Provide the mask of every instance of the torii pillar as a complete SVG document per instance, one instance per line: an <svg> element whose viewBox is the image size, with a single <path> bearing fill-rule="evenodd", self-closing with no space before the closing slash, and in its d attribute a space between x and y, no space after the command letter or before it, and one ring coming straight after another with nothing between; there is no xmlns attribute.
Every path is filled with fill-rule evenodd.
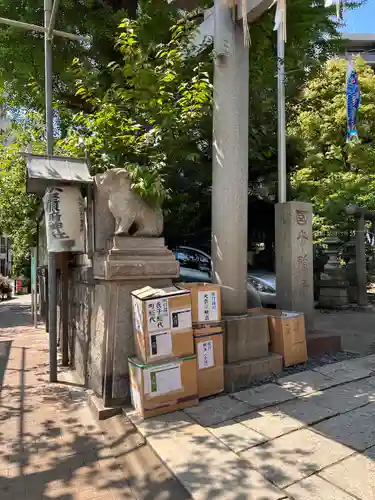
<svg viewBox="0 0 375 500"><path fill-rule="evenodd" d="M230 8L231 0L215 0L213 13L214 19L214 92L213 115L213 169L212 192L212 253L214 272L213 280L222 285L223 311L225 315L243 315L247 313L247 258L248 228L248 132L249 110L249 47L245 42L242 18L242 1L238 0L235 10ZM248 22L255 19L273 4L272 0L247 0L247 8Z"/></svg>
<svg viewBox="0 0 375 500"><path fill-rule="evenodd" d="M247 386L255 379L265 377L282 370L281 356L274 355L268 356L268 325L267 318L263 316L254 317L248 314L247 288L248 212L248 134L249 110L249 46L245 42L244 26L241 17L241 1L239 1L233 18L233 10L229 8L228 0L215 0L214 9L214 88L213 111L213 167L212 190L212 237L213 281L221 285L225 326L225 355L224 380L225 390L231 392ZM271 5L273 0L248 0L247 7L250 21L255 19Z"/></svg>

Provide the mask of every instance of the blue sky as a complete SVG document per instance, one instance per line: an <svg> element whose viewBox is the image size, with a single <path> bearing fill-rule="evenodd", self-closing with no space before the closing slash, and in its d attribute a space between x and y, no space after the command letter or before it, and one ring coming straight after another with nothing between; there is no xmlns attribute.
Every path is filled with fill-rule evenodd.
<svg viewBox="0 0 375 500"><path fill-rule="evenodd" d="M344 32L357 33L367 33L365 34L375 33L375 0L368 0L365 4L353 11L346 11L344 20L346 25L343 30Z"/></svg>

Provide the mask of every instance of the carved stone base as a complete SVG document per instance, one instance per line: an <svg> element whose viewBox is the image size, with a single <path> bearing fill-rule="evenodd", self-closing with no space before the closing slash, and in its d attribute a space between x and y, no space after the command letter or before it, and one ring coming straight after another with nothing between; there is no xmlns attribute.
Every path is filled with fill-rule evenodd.
<svg viewBox="0 0 375 500"><path fill-rule="evenodd" d="M172 252L165 247L163 238L114 237L113 246L107 253L95 254L93 260L95 284L93 298L93 310L91 322L91 339L88 370L89 386L99 395L103 397L105 406L113 406L119 404L127 404L130 400L128 370L128 356L134 355L131 291L145 286L160 287L171 286L172 279L179 276L179 266Z"/></svg>
<svg viewBox="0 0 375 500"><path fill-rule="evenodd" d="M141 277L174 278L179 276L179 264L175 259L172 252L165 246L164 238L146 238L124 237L115 236L113 239L113 248L107 253L101 253L95 256L94 261L94 279L119 280L137 280Z"/></svg>

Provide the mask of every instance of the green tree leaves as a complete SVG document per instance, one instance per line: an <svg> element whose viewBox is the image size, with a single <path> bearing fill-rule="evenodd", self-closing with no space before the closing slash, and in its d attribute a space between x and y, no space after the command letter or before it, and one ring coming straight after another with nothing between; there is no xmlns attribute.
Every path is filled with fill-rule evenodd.
<svg viewBox="0 0 375 500"><path fill-rule="evenodd" d="M313 202L316 216L316 226L317 236L330 229L345 230L350 222L343 211L348 203L356 203L371 210L375 209L375 199L373 195L375 184L375 152L374 145L375 123L375 73L361 58L356 58L356 64L361 90L361 104L358 115L358 126L359 140L346 143L346 61L338 59L332 60L325 64L319 74L307 84L295 109L295 119L290 128L290 134L300 140L304 153L304 161L296 165L292 180L298 198Z"/></svg>
<svg viewBox="0 0 375 500"><path fill-rule="evenodd" d="M155 22L151 15L150 7L144 9L135 22L125 18L121 25L122 31L115 46L121 55L121 61L109 64L107 69L111 72L112 84L106 89L97 85L97 80L82 64L76 63L77 91L93 108L93 112L77 114L67 136L59 142L58 147L72 154L77 154L79 137L84 137L85 145L90 155L94 173L113 167L126 167L132 176L133 186L141 196L155 206L160 206L168 194L168 188L164 185L170 169L175 169L176 164L199 153L199 141L203 138L201 128L202 120L211 115L212 88L208 72L211 62L209 58L204 59L188 56L186 51L196 25L187 17L183 18L177 13L173 18L169 9L165 7L165 13L171 25L167 33L163 32L158 39L149 40L144 34L152 31Z"/></svg>
<svg viewBox="0 0 375 500"><path fill-rule="evenodd" d="M25 161L21 153L33 143L33 152L41 153L45 146L39 133L41 124L34 115L31 126L22 130L16 129L8 131L8 137L1 136L3 142L6 138L12 141L6 145L1 141L0 146L0 225L1 231L7 234L12 239L13 257L13 274L22 273L25 262L29 257L29 248L35 244L36 216L39 201L37 197L26 193L26 168Z"/></svg>

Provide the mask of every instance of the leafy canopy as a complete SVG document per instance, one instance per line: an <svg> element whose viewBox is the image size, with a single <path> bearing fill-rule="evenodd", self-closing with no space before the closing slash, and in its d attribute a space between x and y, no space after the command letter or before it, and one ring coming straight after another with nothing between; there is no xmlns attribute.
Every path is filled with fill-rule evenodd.
<svg viewBox="0 0 375 500"><path fill-rule="evenodd" d="M350 222L344 212L346 204L355 203L371 210L375 209L374 189L375 188L375 73L359 56L355 62L361 90L361 103L357 119L359 139L346 143L346 73L347 61L338 59L332 60L326 63L319 74L307 84L295 109L295 118L289 133L300 140L304 155L303 161L295 166L292 180L296 195L300 199L314 202L315 220L315 228L318 236L334 229L344 231Z"/></svg>
<svg viewBox="0 0 375 500"><path fill-rule="evenodd" d="M159 40L149 40L150 13L146 8L136 21L125 19L120 26L122 31L115 46L121 55L121 63L109 63L113 84L107 89L98 84L98 74L89 71L76 59L77 92L94 110L90 113L79 112L75 115L67 136L59 142L58 147L75 155L79 153L79 139L83 139L90 156L94 173L113 167L126 167L133 178L133 187L153 205L160 206L168 191L164 186L169 170L182 161L199 153L200 143L202 139L201 120L211 114L212 88L208 72L210 60L188 56L188 48L195 26L193 21L176 13L173 19L170 10L165 9L166 14L173 22L167 34L162 33Z"/></svg>
<svg viewBox="0 0 375 500"><path fill-rule="evenodd" d="M31 144L33 153L41 153L45 151L44 134L44 124L38 115L29 116L29 126L21 128L14 128L1 136L0 147L0 225L1 231L7 234L12 240L13 273L17 275L24 273L24 266L30 257L30 247L34 246L36 230L36 214L40 202L37 197L26 193L26 167L24 158L20 153L29 148Z"/></svg>

